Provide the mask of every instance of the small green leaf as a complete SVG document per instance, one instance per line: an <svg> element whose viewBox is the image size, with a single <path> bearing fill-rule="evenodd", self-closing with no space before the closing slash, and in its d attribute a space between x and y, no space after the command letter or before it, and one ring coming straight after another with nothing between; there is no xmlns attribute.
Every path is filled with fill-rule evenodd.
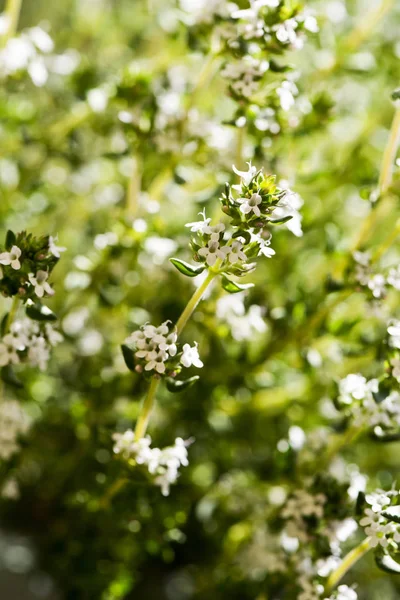
<svg viewBox="0 0 400 600"><path fill-rule="evenodd" d="M389 520L400 524L400 505L396 506L389 507L383 511L382 510L382 515Z"/></svg>
<svg viewBox="0 0 400 600"><path fill-rule="evenodd" d="M400 100L400 88L398 88L392 93L391 97L393 101L395 101Z"/></svg>
<svg viewBox="0 0 400 600"><path fill-rule="evenodd" d="M17 388L22 388L23 386L22 382L19 379L16 375L12 365L5 365L1 370L1 379L6 383Z"/></svg>
<svg viewBox="0 0 400 600"><path fill-rule="evenodd" d="M375 555L375 560L378 567L382 570L389 573L396 574L400 574L400 564L391 556L382 552L377 552Z"/></svg>
<svg viewBox="0 0 400 600"><path fill-rule="evenodd" d="M130 371L135 371L135 367L134 352L130 347L124 344L121 347L122 352L125 363L127 367Z"/></svg>
<svg viewBox="0 0 400 600"><path fill-rule="evenodd" d="M57 317L51 309L46 306L39 303L32 304L26 305L26 313L28 317L34 320L41 321L56 321Z"/></svg>
<svg viewBox="0 0 400 600"><path fill-rule="evenodd" d="M1 321L0 328L0 335L3 336L5 335L6 331L8 317L9 313L6 313L3 317Z"/></svg>
<svg viewBox="0 0 400 600"><path fill-rule="evenodd" d="M8 229L6 236L5 242L5 246L7 251L10 251L13 245L15 245L16 239L16 237L13 231L9 230Z"/></svg>
<svg viewBox="0 0 400 600"><path fill-rule="evenodd" d="M175 378L169 377L165 378L166 385L168 390L173 393L177 393L182 391L186 389L195 383L199 378L198 374L192 377L185 380L176 380Z"/></svg>
<svg viewBox="0 0 400 600"><path fill-rule="evenodd" d="M254 283L240 284L231 280L227 277L224 275L222 275L222 286L227 292L232 293L236 293L250 288L254 286Z"/></svg>
<svg viewBox="0 0 400 600"><path fill-rule="evenodd" d="M189 277L194 277L202 273L205 269L205 265L197 266L191 265L179 259L175 258L170 258L170 261L173 265L179 271L183 274Z"/></svg>
<svg viewBox="0 0 400 600"><path fill-rule="evenodd" d="M283 217L279 219L272 219L268 222L274 225L279 225L283 224L287 222L293 218L291 214L290 216Z"/></svg>

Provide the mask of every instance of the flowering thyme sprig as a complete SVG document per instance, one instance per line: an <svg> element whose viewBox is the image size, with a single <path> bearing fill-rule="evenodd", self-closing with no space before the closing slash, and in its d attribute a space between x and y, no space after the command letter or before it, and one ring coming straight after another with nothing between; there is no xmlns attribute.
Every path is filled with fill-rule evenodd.
<svg viewBox="0 0 400 600"><path fill-rule="evenodd" d="M59 252L64 249L55 246L53 238L45 236L39 238L25 232L15 234L10 230L6 237L5 248L0 250L0 292L5 296L18 296L24 303L30 299L34 301L46 295L53 295L53 291L48 282L49 277L60 256Z"/></svg>

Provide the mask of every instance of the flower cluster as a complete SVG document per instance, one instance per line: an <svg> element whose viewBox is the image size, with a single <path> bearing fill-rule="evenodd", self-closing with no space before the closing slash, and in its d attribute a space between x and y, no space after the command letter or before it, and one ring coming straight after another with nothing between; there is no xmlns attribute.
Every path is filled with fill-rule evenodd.
<svg viewBox="0 0 400 600"><path fill-rule="evenodd" d="M6 296L19 296L25 303L29 298L36 301L46 296L52 296L54 292L48 281L50 274L65 248L57 246L53 237L45 236L38 238L24 232L15 234L9 230L6 240L5 250L0 252L0 292Z"/></svg>
<svg viewBox="0 0 400 600"><path fill-rule="evenodd" d="M66 53L62 55L53 55L54 42L47 32L38 25L24 30L19 36L10 37L0 51L0 79L16 76L25 70L35 86L40 87L45 85L51 72L61 75L67 75L75 69L78 63L75 53ZM0 15L0 36L8 33L10 22L6 15Z"/></svg>
<svg viewBox="0 0 400 600"><path fill-rule="evenodd" d="M255 263L251 261L258 256L272 257L275 253L270 246L271 234L267 228L269 224L275 225L285 223L298 214L296 209L290 199L297 197L288 189L282 189L277 187L274 176L266 176L248 162L248 171L240 171L233 167L234 172L240 176L240 184L231 186L227 185L221 200L222 210L230 219L229 227L221 221L215 225L211 225L211 219L206 217L205 211L201 212L202 220L186 224L194 235L191 241L191 247L195 253L194 258L197 262L201 262L207 267L213 267L218 266L219 272L239 276L246 275L255 268ZM242 288L233 286L232 290L229 285L224 288L236 293ZM279 217L275 219L273 214L276 209L279 213Z"/></svg>
<svg viewBox="0 0 400 600"><path fill-rule="evenodd" d="M339 390L338 403L339 407L344 408L346 414L352 418L355 425L360 427L379 428L386 431L391 430L397 430L400 425L400 394L396 391L384 391L379 389L379 383L377 379L368 380L360 374L350 374L339 382Z"/></svg>
<svg viewBox="0 0 400 600"><path fill-rule="evenodd" d="M26 414L18 402L11 400L5 400L0 403L0 456L2 460L7 460L19 450L18 437L26 433L29 427L29 421Z"/></svg>
<svg viewBox="0 0 400 600"><path fill-rule="evenodd" d="M127 430L122 434L116 433L112 436L115 442L114 447L114 453L120 455L125 459L134 459L137 464L146 466L150 475L153 476L153 480L154 484L160 487L163 495L168 497L170 489L170 485L175 483L179 475L179 467L188 465L188 458L187 447L192 441L185 441L181 438L176 438L174 445L163 449L151 447L151 438L147 436L138 440L135 439L135 433L131 430Z"/></svg>
<svg viewBox="0 0 400 600"><path fill-rule="evenodd" d="M251 339L255 333L262 333L266 331L267 326L263 318L263 308L255 304L249 306L247 311L244 302L244 291L233 295L227 295L223 296L217 300L216 309L216 315L218 319L227 324L231 332L232 337L239 342Z"/></svg>
<svg viewBox="0 0 400 600"><path fill-rule="evenodd" d="M400 289L400 267L391 267L386 271L377 273L373 270L371 262L371 253L356 251L353 255L355 263L355 272L354 277L357 282L368 289L374 299L382 299L387 293L389 287L399 291Z"/></svg>
<svg viewBox="0 0 400 600"><path fill-rule="evenodd" d="M304 542L307 540L307 519L313 518L318 519L322 519L324 512L324 505L327 499L325 495L321 493L315 494L311 494L305 490L294 490L293 496L287 502L281 513L282 518L287 520L286 528L286 532L289 537L297 539Z"/></svg>
<svg viewBox="0 0 400 600"><path fill-rule="evenodd" d="M63 338L61 334L49 323L42 323L27 318L20 320L15 320L11 325L8 332L0 339L0 367L12 364L26 363L32 366L45 370L50 356L50 349L58 344Z"/></svg>
<svg viewBox="0 0 400 600"><path fill-rule="evenodd" d="M259 99L261 104L265 104L266 91L267 75L270 71L276 73L277 69L275 63L271 58L274 54L281 55L287 49L301 49L305 31L314 33L318 31L318 26L315 18L311 15L301 11L299 5L283 6L276 0L250 0L249 7L233 9L230 15L230 21L227 25L223 34L227 59L221 74L230 82L229 88L235 99L255 102ZM275 83L274 88L278 93L279 87ZM292 83L286 80L282 83Z"/></svg>
<svg viewBox="0 0 400 600"><path fill-rule="evenodd" d="M399 495L399 491L391 490L386 492L382 490L378 490L365 496L365 500L368 506L365 508L363 517L360 521L360 525L364 527L366 535L370 538L370 546L375 547L380 546L385 549L392 549L396 551L400 542L400 514L397 502Z"/></svg>
<svg viewBox="0 0 400 600"><path fill-rule="evenodd" d="M148 324L143 325L139 330L133 332L125 341L123 348L125 358L129 352L131 357L135 362L135 370L138 372L150 372L153 374L175 376L183 367L187 368L193 366L200 368L204 366L200 359L196 342L193 347L185 343L181 349L177 346L177 334L176 329L170 321L166 321L158 327Z"/></svg>

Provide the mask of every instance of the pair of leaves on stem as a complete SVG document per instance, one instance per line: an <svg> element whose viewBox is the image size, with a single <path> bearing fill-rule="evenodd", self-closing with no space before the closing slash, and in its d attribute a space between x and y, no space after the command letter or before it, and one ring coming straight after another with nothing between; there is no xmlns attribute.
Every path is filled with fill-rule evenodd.
<svg viewBox="0 0 400 600"><path fill-rule="evenodd" d="M186 276L190 277L194 277L201 274L206 268L205 265L195 266L188 263L182 260L175 258L171 258L170 261L177 270ZM244 284L240 284L230 279L224 274L222 274L221 279L223 289L230 293L235 293L251 288L254 284L250 283Z"/></svg>

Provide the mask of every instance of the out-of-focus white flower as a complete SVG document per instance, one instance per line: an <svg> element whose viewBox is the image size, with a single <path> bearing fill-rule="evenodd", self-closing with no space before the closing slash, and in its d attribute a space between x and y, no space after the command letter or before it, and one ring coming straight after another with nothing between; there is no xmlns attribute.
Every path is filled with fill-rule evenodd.
<svg viewBox="0 0 400 600"><path fill-rule="evenodd" d="M376 274L369 279L367 284L368 288L372 291L373 296L376 298L380 298L384 295L385 291L386 281L385 277L381 274Z"/></svg>
<svg viewBox="0 0 400 600"><path fill-rule="evenodd" d="M108 96L105 90L99 88L95 88L88 91L87 96L87 101L90 107L95 113L99 113L104 112L107 106L108 102Z"/></svg>
<svg viewBox="0 0 400 600"><path fill-rule="evenodd" d="M17 401L11 400L6 400L0 403L0 456L3 460L7 460L15 453L19 450L18 436L25 434L29 427L29 421L27 416Z"/></svg>
<svg viewBox="0 0 400 600"><path fill-rule="evenodd" d="M297 86L291 81L286 81L282 82L280 86L277 89L277 93L279 97L280 101L281 107L284 111L288 111L294 106L295 102L295 97L298 93Z"/></svg>
<svg viewBox="0 0 400 600"><path fill-rule="evenodd" d="M400 321L396 320L392 320L394 321L391 321L387 329L387 331L389 335L389 345L394 348L400 348Z"/></svg>

